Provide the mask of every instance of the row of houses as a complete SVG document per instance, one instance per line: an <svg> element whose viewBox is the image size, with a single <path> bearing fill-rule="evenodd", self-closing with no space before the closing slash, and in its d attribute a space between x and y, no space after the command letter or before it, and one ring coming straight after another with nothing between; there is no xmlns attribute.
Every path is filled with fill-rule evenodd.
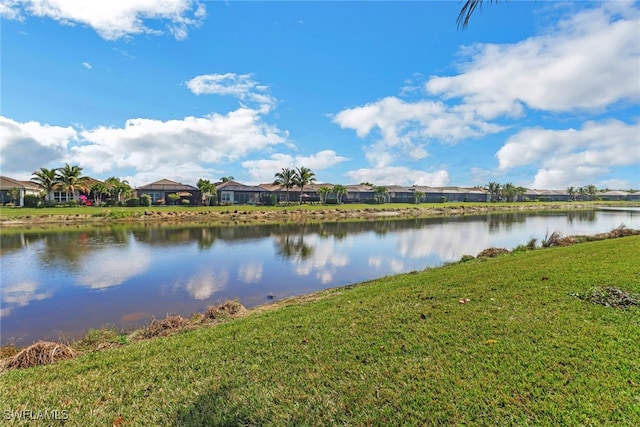
<svg viewBox="0 0 640 427"><path fill-rule="evenodd" d="M264 205L276 202L297 201L301 200L307 203L318 203L321 199L321 187L333 188L333 184L310 184L304 187L302 195L299 188L286 189L274 184L247 185L231 180L215 183L217 203L225 205L248 204ZM444 202L490 202L492 195L485 189L477 187L444 187L387 185L384 200L389 203ZM135 188L135 197L148 196L154 205L175 203L195 205L201 205L203 200L200 190L194 186L165 179ZM28 195L41 196L42 189L32 182L16 180L8 177L0 176L0 205L11 201L16 206L24 206L24 197ZM376 186L363 184L344 186L348 192L340 198L343 203L375 203L380 194L376 192ZM519 201L568 201L575 200L576 195L570 195L566 190L542 190L528 189L519 197ZM92 194L76 189L73 194L54 190L46 198L60 203L71 200L87 200L90 204L94 198ZM640 192L617 191L598 192L597 199L607 201L640 201ZM336 196L329 195L329 202L336 202Z"/></svg>

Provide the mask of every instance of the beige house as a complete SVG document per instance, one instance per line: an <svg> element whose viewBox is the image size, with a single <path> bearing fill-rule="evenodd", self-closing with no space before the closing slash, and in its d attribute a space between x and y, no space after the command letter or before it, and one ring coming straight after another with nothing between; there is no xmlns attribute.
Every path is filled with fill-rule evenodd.
<svg viewBox="0 0 640 427"><path fill-rule="evenodd" d="M24 207L24 199L26 195L33 195L39 197L42 190L38 185L32 182L17 180L4 176L0 176L0 204L4 205L13 201L15 207ZM12 194L13 192L17 192L15 199Z"/></svg>

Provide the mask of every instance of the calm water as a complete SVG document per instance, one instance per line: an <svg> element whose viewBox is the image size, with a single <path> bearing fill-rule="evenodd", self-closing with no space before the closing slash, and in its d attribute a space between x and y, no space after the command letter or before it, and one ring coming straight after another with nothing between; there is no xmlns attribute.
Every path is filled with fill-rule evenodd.
<svg viewBox="0 0 640 427"><path fill-rule="evenodd" d="M111 226L56 233L41 231L18 233L6 229L1 232L0 255L1 303L0 312L2 345L11 340L22 346L40 339L76 338L88 329L109 325L119 328L134 328L171 313L186 316L228 299L237 299L248 307L291 296L397 273L419 270L459 259L464 254L474 255L488 247L512 248L534 237L541 239L548 233L559 231L564 234L592 234L608 231L622 224L632 228L640 228L640 211L601 211L534 214L516 213L466 217L309 225L285 225L226 227L194 226Z"/></svg>

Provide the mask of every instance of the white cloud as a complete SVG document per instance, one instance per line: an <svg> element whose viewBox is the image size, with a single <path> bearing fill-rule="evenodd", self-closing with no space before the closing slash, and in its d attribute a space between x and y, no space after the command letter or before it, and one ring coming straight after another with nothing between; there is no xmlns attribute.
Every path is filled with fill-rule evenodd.
<svg viewBox="0 0 640 427"><path fill-rule="evenodd" d="M9 19L24 19L24 15L31 15L39 17L46 17L60 22L66 25L74 25L79 24L91 27L103 38L107 40L115 40L123 37L140 34L161 34L166 31L150 27L152 21L160 22L166 26L166 30L179 40L187 38L189 27L197 27L201 25L206 15L206 9L203 3L192 0L112 0L108 1L96 0L25 0L21 1L5 0L0 6L0 16Z"/></svg>
<svg viewBox="0 0 640 427"><path fill-rule="evenodd" d="M286 142L286 132L263 122L257 111L245 108L241 108L224 115L214 114L204 117L188 117L178 120L129 119L123 128L101 127L81 132L81 136L88 144L72 147L70 153L76 163L81 164L98 173L116 169L134 168L140 173L153 171L162 166L178 168L188 164L192 165L195 159L204 164L213 164L234 161L252 152L261 150Z"/></svg>
<svg viewBox="0 0 640 427"><path fill-rule="evenodd" d="M383 185L392 183L399 185L409 185L446 186L451 182L449 174L446 170L440 170L433 172L428 172L401 167L388 166L380 168L365 168L351 171L346 174L352 182L356 183L363 182L370 182L374 184Z"/></svg>
<svg viewBox="0 0 640 427"><path fill-rule="evenodd" d="M252 153L262 151L287 142L288 133L264 122L258 111L246 108L241 108L223 115L215 113L204 117L187 117L180 119L164 121L140 118L127 120L123 127L112 127L100 126L94 129L78 130L71 127L61 127L31 122L22 123L0 116L0 166L4 172L22 176L30 174L41 167L56 167L65 162L82 165L85 175L119 173L124 176L133 169L135 173L127 177L132 185L147 183L160 178L176 179L182 177L188 182L220 172L214 165L236 161Z"/></svg>
<svg viewBox="0 0 640 427"><path fill-rule="evenodd" d="M446 77L432 77L426 84L427 91L433 95L440 95L445 99L462 98L464 104L460 109L472 112L485 119L495 118L502 115L517 116L522 114L524 105L533 109L558 112L582 110L601 110L621 100L640 101L640 86L638 82L638 59L640 52L637 29L640 25L640 12L630 4L611 5L619 2L604 2L600 8L582 11L560 22L556 28L543 35L530 38L519 43L506 45L478 44L467 48L463 53L472 56L471 60L461 66L461 75Z"/></svg>
<svg viewBox="0 0 640 427"><path fill-rule="evenodd" d="M93 67L90 63L86 62L84 62L83 61L82 66L89 70L93 68Z"/></svg>
<svg viewBox="0 0 640 427"><path fill-rule="evenodd" d="M587 122L579 129L552 130L537 128L524 130L509 138L496 154L499 164L498 169L502 171L526 165L535 165L540 168L531 184L532 188L564 188L570 185L581 186L588 182L594 182L597 177L613 167L640 164L640 123L628 124L615 119L601 122Z"/></svg>
<svg viewBox="0 0 640 427"><path fill-rule="evenodd" d="M464 139L477 137L501 131L503 127L470 117L466 112L453 109L441 102L426 100L415 102L407 102L396 97L386 97L386 98L361 106L343 110L333 117L333 121L345 129L353 129L361 139L367 136L376 128L380 133L380 139L369 148L376 153L367 158L376 166L387 166L399 156L410 156L414 161L427 156L424 146L430 141L436 140L441 142L454 143Z"/></svg>
<svg viewBox="0 0 640 427"><path fill-rule="evenodd" d="M270 159L250 160L245 161L241 164L251 176L256 183L265 183L274 181L274 174L284 168L291 168L304 166L310 169L316 174L318 180L317 172L331 167L349 159L338 155L334 150L324 150L308 156L293 156L286 154L278 153L271 155Z"/></svg>
<svg viewBox="0 0 640 427"><path fill-rule="evenodd" d="M267 113L277 104L277 100L268 93L268 87L260 84L252 79L252 74L243 74L228 73L224 74L209 74L197 76L186 82L187 87L196 95L208 94L225 95L233 96L244 102L250 102L258 104L262 113Z"/></svg>
<svg viewBox="0 0 640 427"><path fill-rule="evenodd" d="M30 173L57 161L61 161L65 155L69 144L77 139L77 131L71 127L52 126L32 121L21 123L0 115L0 168L4 171Z"/></svg>

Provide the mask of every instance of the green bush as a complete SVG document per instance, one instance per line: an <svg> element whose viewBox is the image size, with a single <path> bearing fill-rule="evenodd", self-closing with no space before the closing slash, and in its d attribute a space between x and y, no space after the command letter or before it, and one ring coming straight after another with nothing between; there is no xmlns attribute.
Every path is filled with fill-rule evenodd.
<svg viewBox="0 0 640 427"><path fill-rule="evenodd" d="M135 198L131 198L126 201L126 206L129 207L136 207L140 206L140 201L139 199L134 197Z"/></svg>
<svg viewBox="0 0 640 427"><path fill-rule="evenodd" d="M24 200L24 207L27 207L32 208L40 206L41 202L41 200L39 196L33 195L25 195Z"/></svg>
<svg viewBox="0 0 640 427"><path fill-rule="evenodd" d="M182 199L181 202L182 205L190 205L190 200L186 199Z"/></svg>
<svg viewBox="0 0 640 427"><path fill-rule="evenodd" d="M151 205L151 197L147 194L143 194L140 198L140 206L147 207Z"/></svg>
<svg viewBox="0 0 640 427"><path fill-rule="evenodd" d="M441 196L440 199L440 203L446 203L447 199L446 196Z"/></svg>

